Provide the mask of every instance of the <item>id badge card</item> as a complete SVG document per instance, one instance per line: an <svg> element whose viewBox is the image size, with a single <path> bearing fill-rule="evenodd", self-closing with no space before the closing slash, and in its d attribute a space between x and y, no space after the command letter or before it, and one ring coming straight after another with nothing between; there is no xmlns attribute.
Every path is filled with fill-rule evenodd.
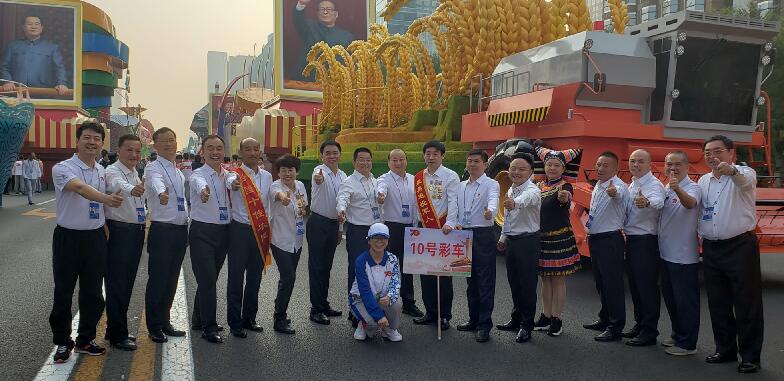
<svg viewBox="0 0 784 381"><path fill-rule="evenodd" d="M296 234L299 236L304 235L305 232L304 227L304 221L301 220L296 222Z"/></svg>
<svg viewBox="0 0 784 381"><path fill-rule="evenodd" d="M471 212L469 211L465 211L463 217L463 226L470 226L471 218Z"/></svg>
<svg viewBox="0 0 784 381"><path fill-rule="evenodd" d="M371 207L374 220L380 220L381 216L379 207Z"/></svg>
<svg viewBox="0 0 784 381"><path fill-rule="evenodd" d="M227 207L219 207L220 215L220 221L228 221L229 215Z"/></svg>
<svg viewBox="0 0 784 381"><path fill-rule="evenodd" d="M146 216L145 215L145 211L143 207L138 207L140 208L136 208L137 220L140 223L144 223L145 221Z"/></svg>
<svg viewBox="0 0 784 381"><path fill-rule="evenodd" d="M182 197L177 197L177 207L178 211L183 212L185 211L185 199Z"/></svg>
<svg viewBox="0 0 784 381"><path fill-rule="evenodd" d="M410 206L406 204L405 204L403 205L402 206L402 217L407 218L409 218L411 215L410 210Z"/></svg>
<svg viewBox="0 0 784 381"><path fill-rule="evenodd" d="M586 224L586 228L590 228L592 224L592 222L594 218L594 216L589 214L588 220L587 220Z"/></svg>
<svg viewBox="0 0 784 381"><path fill-rule="evenodd" d="M702 220L705 221L712 221L713 219L714 212L714 208L715 207L711 206L709 207L705 207L703 211L703 215Z"/></svg>
<svg viewBox="0 0 784 381"><path fill-rule="evenodd" d="M89 219L91 219L96 220L100 218L100 209L99 203L95 202L90 202L89 205Z"/></svg>

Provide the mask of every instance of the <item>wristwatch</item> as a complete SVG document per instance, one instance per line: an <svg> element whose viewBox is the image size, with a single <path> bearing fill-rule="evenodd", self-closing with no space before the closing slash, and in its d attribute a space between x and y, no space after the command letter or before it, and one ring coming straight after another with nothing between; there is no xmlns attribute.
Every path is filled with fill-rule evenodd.
<svg viewBox="0 0 784 381"><path fill-rule="evenodd" d="M734 176L738 176L740 173L741 172L737 169L738 168L733 166L735 172L731 175Z"/></svg>

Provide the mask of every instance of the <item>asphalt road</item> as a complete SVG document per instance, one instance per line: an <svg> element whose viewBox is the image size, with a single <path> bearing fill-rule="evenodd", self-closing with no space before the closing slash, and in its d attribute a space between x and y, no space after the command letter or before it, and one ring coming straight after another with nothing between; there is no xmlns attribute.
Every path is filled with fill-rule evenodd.
<svg viewBox="0 0 784 381"><path fill-rule="evenodd" d="M197 335L168 346L155 345L146 338L143 321L143 294L146 281L146 253L142 258L129 314L130 331L139 335L140 350L133 352L110 350L106 356L71 359L73 368L60 379L103 380L193 379L212 380L384 378L389 379L509 379L525 377L535 379L738 379L734 364L710 365L703 361L714 349L706 299L703 291L700 339L696 356L675 358L665 354L660 346L632 348L619 343L602 344L592 341L593 332L584 330L580 324L594 320L599 304L590 271L582 271L569 278L563 336L553 338L537 332L528 344L516 344L512 333L493 330L489 343L477 344L471 334L448 330L441 341L437 340L435 327L414 326L406 316L400 330L404 338L402 343L392 343L377 339L357 343L345 318L335 318L330 326L315 325L308 320L307 250L303 250L289 314L297 334L292 336L276 334L272 329L272 309L278 275L274 266L263 278L258 321L266 330L259 334L251 332L246 340L227 335L225 344L210 344ZM0 214L0 291L0 358L6 360L0 370L0 380L29 380L43 376L53 348L48 320L52 297L51 237L54 226L54 202L29 207L22 196L6 196ZM762 255L766 331L762 359L763 371L748 378L784 380L784 331L779 328L784 322L784 255ZM512 307L503 258L498 258L498 266L494 321L505 322ZM333 306L345 306L346 254L342 246L336 255L330 298ZM196 285L187 256L183 268L185 288L181 317L189 317ZM467 318L464 279L455 279L454 326ZM218 322L227 326L225 299L226 271L225 266L218 283ZM659 331L668 336L670 324L663 306ZM51 191L36 198L44 202L55 197ZM631 301L627 293L627 320L631 320Z"/></svg>

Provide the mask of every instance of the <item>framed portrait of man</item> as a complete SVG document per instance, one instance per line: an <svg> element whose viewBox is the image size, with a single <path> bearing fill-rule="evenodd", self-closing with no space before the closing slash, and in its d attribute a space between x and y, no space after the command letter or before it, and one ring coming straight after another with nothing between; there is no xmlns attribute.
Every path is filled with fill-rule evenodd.
<svg viewBox="0 0 784 381"><path fill-rule="evenodd" d="M34 104L41 106L66 106L81 107L82 73L81 63L82 51L82 6L80 1L56 0L0 0L0 94L13 97L20 91L29 95Z"/></svg>
<svg viewBox="0 0 784 381"><path fill-rule="evenodd" d="M314 73L309 76L302 75L307 62L306 57L314 45L320 42L325 42L330 46L341 45L347 48L354 40L366 40L371 22L375 19L375 0L275 0L275 95L291 96L307 99L321 99L321 87L316 81Z"/></svg>

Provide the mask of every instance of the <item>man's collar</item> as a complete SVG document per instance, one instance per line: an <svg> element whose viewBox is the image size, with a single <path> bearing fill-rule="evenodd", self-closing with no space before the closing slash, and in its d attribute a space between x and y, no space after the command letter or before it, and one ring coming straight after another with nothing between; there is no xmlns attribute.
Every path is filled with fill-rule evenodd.
<svg viewBox="0 0 784 381"><path fill-rule="evenodd" d="M443 164L442 164L431 174L428 167L427 169L427 166L425 170L428 175L439 175L439 174L442 170L443 166Z"/></svg>
<svg viewBox="0 0 784 381"><path fill-rule="evenodd" d="M260 172L260 168L261 167L257 166L256 170L255 170L243 163L241 166L241 168L248 169L246 170L252 173L257 174Z"/></svg>
<svg viewBox="0 0 784 381"><path fill-rule="evenodd" d="M468 180L468 182L469 184L474 182L480 185L488 178L484 172L483 174L474 181L471 181L470 177Z"/></svg>
<svg viewBox="0 0 784 381"><path fill-rule="evenodd" d="M169 166L176 167L173 162L170 161L159 155L156 159L156 161L161 161L161 164L164 165ZM204 166L207 166L205 163Z"/></svg>
<svg viewBox="0 0 784 381"><path fill-rule="evenodd" d="M79 155L75 153L72 158L74 161L80 168L84 170L88 170L93 169L97 167L97 164L92 167L83 162L78 156Z"/></svg>
<svg viewBox="0 0 784 381"><path fill-rule="evenodd" d="M121 162L123 161L117 160L115 164L116 164L119 169L125 174L127 175L128 174L135 173L136 171L131 169Z"/></svg>
<svg viewBox="0 0 784 381"><path fill-rule="evenodd" d="M372 172L366 177L355 169L353 173L352 172L352 176L356 176L359 180L364 179L372 179L373 177Z"/></svg>
<svg viewBox="0 0 784 381"><path fill-rule="evenodd" d="M635 176L634 180L638 182L642 185L644 185L651 181L655 177L651 174L653 173L649 170L646 174L639 178L636 178Z"/></svg>
<svg viewBox="0 0 784 381"><path fill-rule="evenodd" d="M404 180L407 178L408 174L404 172L403 176L399 176L398 174L391 170L388 172L395 178L399 180Z"/></svg>

